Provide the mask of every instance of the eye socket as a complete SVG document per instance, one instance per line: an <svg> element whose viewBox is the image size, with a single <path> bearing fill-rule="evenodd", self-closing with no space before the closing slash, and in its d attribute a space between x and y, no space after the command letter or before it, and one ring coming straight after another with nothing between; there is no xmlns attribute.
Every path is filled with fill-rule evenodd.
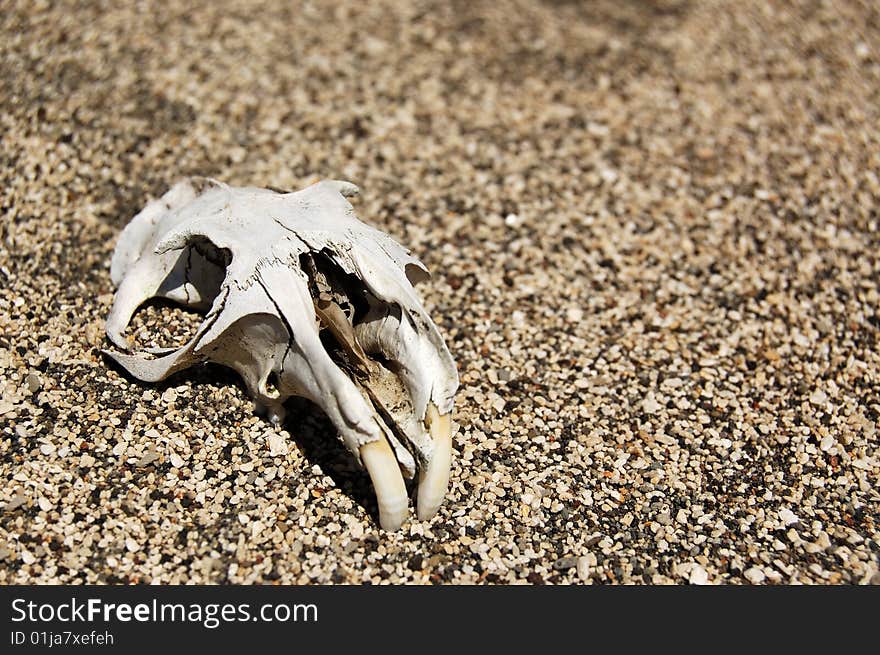
<svg viewBox="0 0 880 655"><path fill-rule="evenodd" d="M203 313L164 298L151 298L141 305L133 316L127 330L132 336L134 349L158 353L183 347L195 336L204 319Z"/></svg>
<svg viewBox="0 0 880 655"><path fill-rule="evenodd" d="M134 348L151 351L157 354L182 347L194 337L202 323L205 313L209 310L220 293L227 269L232 259L231 251L216 246L205 238L196 236L182 249L174 265L153 295L140 305L129 321L128 328L134 339Z"/></svg>

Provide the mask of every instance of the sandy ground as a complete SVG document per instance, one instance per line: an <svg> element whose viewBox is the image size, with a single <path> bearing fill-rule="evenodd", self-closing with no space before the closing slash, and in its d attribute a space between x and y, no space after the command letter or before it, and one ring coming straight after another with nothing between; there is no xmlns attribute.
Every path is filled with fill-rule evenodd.
<svg viewBox="0 0 880 655"><path fill-rule="evenodd" d="M467 2L290 3L1 3L0 27L0 583L257 582L301 583L877 583L880 557L877 424L880 413L880 236L880 14L874 3L826 2ZM187 371L158 386L137 382L102 357L104 321L113 298L108 265L118 232L146 202L189 174L209 175L234 184L296 189L322 178L347 178L362 187L357 214L412 249L434 273L419 291L457 361L461 376L451 491L437 518L390 534L379 531L372 491L320 411L294 402L271 451L271 426L255 413L238 376L215 365ZM156 305L138 314L137 336L147 342L184 339L194 317Z"/></svg>

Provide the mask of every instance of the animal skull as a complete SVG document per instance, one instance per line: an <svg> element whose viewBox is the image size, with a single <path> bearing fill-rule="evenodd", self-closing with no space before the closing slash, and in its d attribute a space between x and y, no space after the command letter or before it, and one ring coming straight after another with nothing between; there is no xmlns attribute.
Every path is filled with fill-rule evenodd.
<svg viewBox="0 0 880 655"><path fill-rule="evenodd" d="M337 428L346 446L369 473L376 493L382 528L395 531L406 518L408 502L404 478L412 479L418 471L417 514L421 521L434 515L445 496L451 463L451 411L459 380L454 360L411 286L427 277L427 269L389 236L359 221L346 198L359 193L356 186L342 181L323 181L297 192L284 193L266 189L231 187L213 180L196 178L177 183L161 199L150 202L122 232L111 262L111 279L118 289L106 326L108 338L121 349L131 350L123 332L142 302L160 296L206 313L194 337L180 348L153 349L140 354L104 351L137 378L154 383L196 363L217 362L237 370L258 405L277 426L284 418L283 402L291 396L303 396L320 405Z"/></svg>

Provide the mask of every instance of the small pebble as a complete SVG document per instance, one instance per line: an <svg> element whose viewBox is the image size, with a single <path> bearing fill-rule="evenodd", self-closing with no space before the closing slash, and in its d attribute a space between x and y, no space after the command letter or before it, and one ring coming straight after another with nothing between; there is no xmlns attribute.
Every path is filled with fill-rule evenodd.
<svg viewBox="0 0 880 655"><path fill-rule="evenodd" d="M37 393L41 389L43 384L41 379L38 375L33 373L29 373L25 378L25 382L30 393L32 394Z"/></svg>
<svg viewBox="0 0 880 655"><path fill-rule="evenodd" d="M647 414L654 414L658 412L662 407L657 401L653 392L648 392L642 402L642 410Z"/></svg>
<svg viewBox="0 0 880 655"><path fill-rule="evenodd" d="M567 570L575 567L578 562L578 558L574 557L563 557L553 562L553 568L556 570Z"/></svg>
<svg viewBox="0 0 880 655"><path fill-rule="evenodd" d="M273 456L284 456L288 454L288 447L286 439L281 435L275 432L270 432L267 437L270 454Z"/></svg>
<svg viewBox="0 0 880 655"><path fill-rule="evenodd" d="M698 565L694 565L690 572L689 579L689 584L694 585L704 585L708 584L708 574L702 566Z"/></svg>
<svg viewBox="0 0 880 655"><path fill-rule="evenodd" d="M577 558L576 570L579 579L584 582L588 581L591 577L592 567L588 558L584 556Z"/></svg>
<svg viewBox="0 0 880 655"><path fill-rule="evenodd" d="M569 308L566 312L566 317L569 322L574 323L579 323L583 320L584 316L584 311L580 308Z"/></svg>
<svg viewBox="0 0 880 655"><path fill-rule="evenodd" d="M749 582L756 585L760 584L764 582L766 577L764 573L760 568L755 567L751 567L744 571L744 575Z"/></svg>
<svg viewBox="0 0 880 655"><path fill-rule="evenodd" d="M798 518L791 510L787 508L782 508L778 514L780 519L785 527L796 524L800 521Z"/></svg>
<svg viewBox="0 0 880 655"><path fill-rule="evenodd" d="M23 505L27 502L27 497L22 494L17 494L11 499L6 503L4 507L4 511L12 511L17 509Z"/></svg>
<svg viewBox="0 0 880 655"><path fill-rule="evenodd" d="M151 448L141 457L138 460L135 465L136 467L140 468L147 467L158 459L159 459L159 453L155 450Z"/></svg>

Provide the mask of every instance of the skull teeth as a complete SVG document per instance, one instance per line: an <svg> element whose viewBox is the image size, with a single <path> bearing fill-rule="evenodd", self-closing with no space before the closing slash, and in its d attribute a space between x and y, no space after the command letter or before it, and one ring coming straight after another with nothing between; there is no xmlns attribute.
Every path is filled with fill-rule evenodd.
<svg viewBox="0 0 880 655"><path fill-rule="evenodd" d="M385 439L380 439L360 446L360 457L370 476L376 496L380 518L380 524L383 529L389 531L394 531L400 528L408 513L408 496L398 463L389 445Z"/></svg>
<svg viewBox="0 0 880 655"><path fill-rule="evenodd" d="M356 367L361 377L359 385L377 411L377 422L381 421L397 435L405 436L405 431L400 424L412 413L412 406L405 388L397 376L380 364L368 357L357 340L353 326L341 306L325 293L314 299L316 314L321 324L331 332L339 346L345 351L345 360ZM449 414L441 414L433 403L428 404L424 423L432 439L431 456L420 465L417 498L417 513L419 520L428 520L436 514L446 494L451 467L452 447L451 418ZM389 507L389 497L380 498L378 487L376 493L380 503L380 513L383 528L388 529L387 525L400 524L403 518L398 521L397 506ZM372 454L375 471L385 471L386 467L375 464L379 455ZM313 266L313 275L320 275ZM377 473L383 477L391 473ZM393 495L393 502L397 503L397 496Z"/></svg>
<svg viewBox="0 0 880 655"><path fill-rule="evenodd" d="M452 430L450 414L440 414L436 406L432 402L428 408L426 419L434 445L433 455L427 466L422 468L419 481L417 501L417 513L419 520L427 520L435 515L446 494L450 475L452 451Z"/></svg>

